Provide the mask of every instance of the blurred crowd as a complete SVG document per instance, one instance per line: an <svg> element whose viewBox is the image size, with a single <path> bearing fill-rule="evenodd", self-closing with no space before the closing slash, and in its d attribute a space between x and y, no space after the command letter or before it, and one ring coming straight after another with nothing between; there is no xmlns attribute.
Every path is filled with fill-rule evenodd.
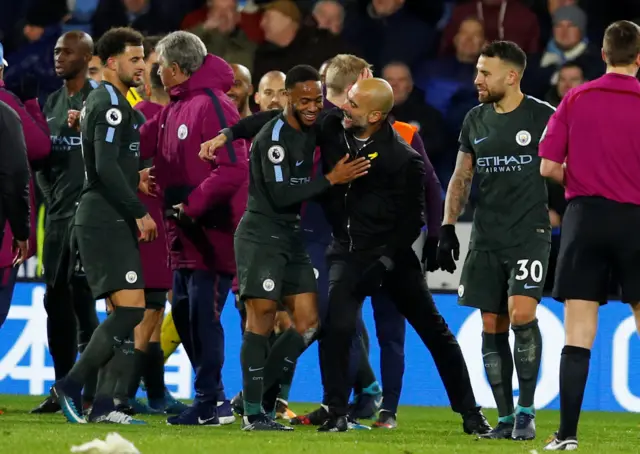
<svg viewBox="0 0 640 454"><path fill-rule="evenodd" d="M456 154L458 131L466 112L478 102L474 85L475 63L482 45L489 40L502 39L515 41L527 52L529 59L523 85L525 93L557 105L569 89L602 74L605 68L600 55L600 44L605 26L617 19L640 19L640 0L470 0L464 1L430 0L279 0L272 1L212 0L24 0L19 2L4 2L0 19L0 41L4 47L4 58L8 63L4 75L6 86L23 99L38 97L41 101L61 84L53 69L53 45L62 32L77 29L86 31L96 40L111 27L129 25L148 35L160 35L178 29L189 30L201 37L210 52L249 69L253 85L249 90L258 91L259 81L266 72L277 70L285 72L297 64L304 63L320 68L322 63L339 53L357 54L373 64L375 73L389 81L395 93L394 118L416 125L445 189L452 172Z"/></svg>

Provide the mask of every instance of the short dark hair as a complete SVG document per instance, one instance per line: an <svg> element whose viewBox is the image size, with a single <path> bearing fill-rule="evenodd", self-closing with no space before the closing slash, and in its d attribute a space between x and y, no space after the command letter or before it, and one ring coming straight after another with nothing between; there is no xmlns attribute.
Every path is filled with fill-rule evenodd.
<svg viewBox="0 0 640 454"><path fill-rule="evenodd" d="M482 48L480 55L491 58L498 58L503 61L515 65L523 71L526 69L527 59L525 52L515 43L511 41L493 41Z"/></svg>
<svg viewBox="0 0 640 454"><path fill-rule="evenodd" d="M319 72L314 68L308 65L297 65L287 72L285 82L285 89L289 90L293 88L297 83L301 83L309 81L316 81L320 82L321 80Z"/></svg>
<svg viewBox="0 0 640 454"><path fill-rule="evenodd" d="M562 69L571 68L575 68L580 69L584 76L585 71L582 65L578 63L575 61L568 61L566 62L560 66L559 70L561 71Z"/></svg>
<svg viewBox="0 0 640 454"><path fill-rule="evenodd" d="M153 36L144 37L143 44L144 56L145 62L149 57L155 50L157 44L164 36L157 35Z"/></svg>
<svg viewBox="0 0 640 454"><path fill-rule="evenodd" d="M624 20L613 23L606 29L603 42L603 50L608 64L612 66L627 66L633 64L640 53L640 27L632 22Z"/></svg>
<svg viewBox="0 0 640 454"><path fill-rule="evenodd" d="M152 64L150 72L150 84L153 89L159 89L163 88L163 86L161 78L159 74L159 72L160 64L156 62L156 63Z"/></svg>
<svg viewBox="0 0 640 454"><path fill-rule="evenodd" d="M98 41L96 47L96 53L100 58L104 66L109 58L124 53L126 46L142 46L144 38L141 33L129 27L120 27L118 28L112 28L105 33Z"/></svg>

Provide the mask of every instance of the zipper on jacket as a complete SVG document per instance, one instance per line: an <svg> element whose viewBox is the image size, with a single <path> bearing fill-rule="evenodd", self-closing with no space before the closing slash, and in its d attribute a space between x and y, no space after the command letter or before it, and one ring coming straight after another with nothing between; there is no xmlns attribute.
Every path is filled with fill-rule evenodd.
<svg viewBox="0 0 640 454"><path fill-rule="evenodd" d="M353 182L350 182L347 187L344 198L345 208L346 213L347 211L347 220L346 227L347 233L349 240L349 252L352 252L354 247L350 229L351 227L351 220L347 206L347 196ZM352 150L346 135L346 131L343 131L343 135L350 155L352 155ZM368 146L373 141L371 141L364 144L360 149L356 150L355 154L354 159L357 159L361 150Z"/></svg>

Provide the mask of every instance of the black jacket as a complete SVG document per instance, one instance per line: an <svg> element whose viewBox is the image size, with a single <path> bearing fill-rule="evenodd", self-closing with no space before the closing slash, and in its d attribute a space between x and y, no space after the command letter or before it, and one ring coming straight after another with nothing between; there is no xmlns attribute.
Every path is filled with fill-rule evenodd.
<svg viewBox="0 0 640 454"><path fill-rule="evenodd" d="M28 239L30 232L30 220L29 187L30 173L23 130L18 114L4 102L0 102L0 244L4 233L4 228L7 220L11 228L14 238L23 241Z"/></svg>
<svg viewBox="0 0 640 454"><path fill-rule="evenodd" d="M347 152L353 157L367 157L371 162L369 173L347 185L332 186L320 199L333 232L334 239L351 251L370 252L393 259L399 251L409 249L417 238L424 223L424 163L422 157L405 142L399 136L388 121L358 151L355 138L341 126L342 114L338 108L323 112L317 123L318 144L321 148L323 171L327 174ZM269 111L250 116L233 126L227 134L234 138L251 138L271 118L280 112Z"/></svg>

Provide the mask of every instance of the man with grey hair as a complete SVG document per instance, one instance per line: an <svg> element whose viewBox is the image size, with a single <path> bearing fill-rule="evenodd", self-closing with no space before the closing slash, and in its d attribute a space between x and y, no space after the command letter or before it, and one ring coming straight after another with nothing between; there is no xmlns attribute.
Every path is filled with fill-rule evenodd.
<svg viewBox="0 0 640 454"><path fill-rule="evenodd" d="M233 235L246 206L248 185L248 153L245 141L239 140L229 144L208 167L197 158L201 142L215 137L220 130L239 122L239 111L226 94L233 85L234 75L231 67L219 57L208 55L204 44L196 35L179 30L163 38L156 47L162 82L171 102L141 128L141 159L154 158L157 184L163 189L167 245L170 252L170 265L173 272L173 293L172 312L176 328L196 373L194 386L196 395L193 405L183 413L168 419L168 424L213 426L233 422L233 415L221 385L221 374L224 358L224 331L219 318L236 272L233 245Z"/></svg>

